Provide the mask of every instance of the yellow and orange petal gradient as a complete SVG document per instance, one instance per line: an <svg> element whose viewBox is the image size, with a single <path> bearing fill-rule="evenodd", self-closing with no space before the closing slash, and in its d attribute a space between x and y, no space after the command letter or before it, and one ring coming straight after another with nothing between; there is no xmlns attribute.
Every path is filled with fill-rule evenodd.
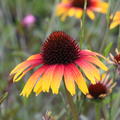
<svg viewBox="0 0 120 120"><path fill-rule="evenodd" d="M71 16L69 17L73 16L77 18L81 18L83 14L84 8L85 0L62 0L62 2L57 5L56 12L57 16L61 16L61 20L66 20L64 19L68 16ZM95 17L94 11L97 12L99 12L105 14L107 11L108 7L108 3L101 0L87 0L86 12L89 17L89 18L93 20Z"/></svg>
<svg viewBox="0 0 120 120"><path fill-rule="evenodd" d="M81 50L72 37L61 31L57 31L50 34L50 35L44 43L41 50L41 53L30 56L29 58L15 67L10 74L10 75L14 75L13 81L16 82L20 80L26 73L36 67L38 67L38 68L30 77L26 83L21 93L21 95L28 97L32 91L33 90L36 94L37 95L42 92L49 92L51 88L53 94L58 94L60 85L64 77L64 81L67 89L70 93L72 95L74 95L76 91L75 90L75 83L83 93L86 94L88 93L88 89L83 74L84 73L87 78L94 84L95 83L95 79L100 79L100 76L99 71L97 67L98 67L106 71L107 67L100 61L98 57L103 57L99 54L88 50Z"/></svg>
<svg viewBox="0 0 120 120"><path fill-rule="evenodd" d="M114 80L110 79L109 78L109 73L108 75L104 74L103 74L101 78L102 79L97 80L96 78L96 83L94 84L89 84L88 89L89 93L86 94L86 97L90 99L101 99L105 97L111 93L113 88L116 86L116 83L112 81Z"/></svg>
<svg viewBox="0 0 120 120"><path fill-rule="evenodd" d="M118 26L119 24L120 26L120 11L118 11L113 15L111 15L111 20L112 20L110 25L110 29L112 29Z"/></svg>

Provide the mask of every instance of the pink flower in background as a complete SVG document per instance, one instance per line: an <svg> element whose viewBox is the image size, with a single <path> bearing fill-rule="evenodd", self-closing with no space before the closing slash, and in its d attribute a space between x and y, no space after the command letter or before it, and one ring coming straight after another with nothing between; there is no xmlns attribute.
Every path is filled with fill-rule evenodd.
<svg viewBox="0 0 120 120"><path fill-rule="evenodd" d="M22 25L28 27L32 26L36 21L35 15L34 17L32 14L29 14L25 16L22 21Z"/></svg>

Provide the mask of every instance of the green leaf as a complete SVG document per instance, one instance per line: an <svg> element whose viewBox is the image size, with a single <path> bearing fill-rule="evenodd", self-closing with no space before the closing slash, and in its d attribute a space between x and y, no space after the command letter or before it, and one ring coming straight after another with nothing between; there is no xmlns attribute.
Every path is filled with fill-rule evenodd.
<svg viewBox="0 0 120 120"><path fill-rule="evenodd" d="M103 56L107 56L109 53L112 47L113 43L114 42L110 42L106 47L103 54L105 55Z"/></svg>
<svg viewBox="0 0 120 120"><path fill-rule="evenodd" d="M0 104L7 98L8 94L8 92L5 92L0 98Z"/></svg>

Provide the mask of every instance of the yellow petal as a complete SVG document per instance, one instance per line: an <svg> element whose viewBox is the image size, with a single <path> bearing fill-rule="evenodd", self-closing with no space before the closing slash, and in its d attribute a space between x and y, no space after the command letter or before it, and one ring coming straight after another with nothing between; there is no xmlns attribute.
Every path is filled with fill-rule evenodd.
<svg viewBox="0 0 120 120"><path fill-rule="evenodd" d="M88 9L87 8L87 13L89 17L93 20L95 17L95 16L94 12Z"/></svg>
<svg viewBox="0 0 120 120"><path fill-rule="evenodd" d="M64 65L57 65L54 71L52 83L51 81L51 88L53 93L58 94L58 90L60 86L60 83L62 79L64 71Z"/></svg>
<svg viewBox="0 0 120 120"><path fill-rule="evenodd" d="M74 79L77 84L79 88L83 93L84 95L85 93L85 95L89 93L88 90L87 84L86 83L80 71L81 70L77 70L79 69L73 64L72 63L71 68L74 74Z"/></svg>
<svg viewBox="0 0 120 120"><path fill-rule="evenodd" d="M76 17L77 18L81 18L83 13L82 9L80 10L80 9L75 12L76 14L75 13Z"/></svg>
<svg viewBox="0 0 120 120"><path fill-rule="evenodd" d="M72 94L70 95L74 95L75 93L75 86L73 73L72 73L69 65L66 65L65 68L64 75L64 79L67 90Z"/></svg>
<svg viewBox="0 0 120 120"><path fill-rule="evenodd" d="M46 69L46 66L44 66L40 68L36 71L35 70L35 74L34 72L33 75L29 78L22 91L20 95L22 95L28 97L30 94L38 79L43 73Z"/></svg>
<svg viewBox="0 0 120 120"><path fill-rule="evenodd" d="M110 29L112 29L119 25L120 23L120 21L113 21L110 25Z"/></svg>

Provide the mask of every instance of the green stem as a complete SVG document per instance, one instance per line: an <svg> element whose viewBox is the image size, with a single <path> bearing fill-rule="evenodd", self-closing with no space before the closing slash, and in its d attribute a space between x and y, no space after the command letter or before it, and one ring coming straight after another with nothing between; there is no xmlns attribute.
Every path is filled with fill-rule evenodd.
<svg viewBox="0 0 120 120"><path fill-rule="evenodd" d="M95 120L100 120L100 104L101 103L97 102L95 104L95 111L96 109L95 113L96 111L96 116Z"/></svg>
<svg viewBox="0 0 120 120"><path fill-rule="evenodd" d="M2 104L2 103L8 96L8 92L5 92L3 96L0 97L0 104Z"/></svg>
<svg viewBox="0 0 120 120"><path fill-rule="evenodd" d="M118 40L117 47L119 51L120 48L120 27L119 25L119 31L118 36Z"/></svg>
<svg viewBox="0 0 120 120"><path fill-rule="evenodd" d="M104 37L102 41L102 42L101 46L99 50L101 53L106 43L108 42L109 30L110 19L111 7L112 0L109 0L109 6L106 16L107 27L105 33Z"/></svg>
<svg viewBox="0 0 120 120"><path fill-rule="evenodd" d="M109 120L112 120L112 93L110 96L110 102L109 115Z"/></svg>
<svg viewBox="0 0 120 120"><path fill-rule="evenodd" d="M46 38L52 30L52 29L54 25L53 25L55 21L56 15L55 16L56 12L55 14L56 5L58 4L58 0L55 0L54 5L52 6L54 6L51 18L50 19L50 20L47 31L45 37Z"/></svg>
<svg viewBox="0 0 120 120"><path fill-rule="evenodd" d="M65 88L67 99L67 101L69 105L73 118L73 120L79 120L79 115L76 107L73 101L73 98L72 97L66 88L66 86ZM65 86L65 84L63 85Z"/></svg>
<svg viewBox="0 0 120 120"><path fill-rule="evenodd" d="M82 17L82 21L80 21L81 25L80 23L81 28L80 26L81 29L80 40L80 47L82 47L82 44L85 38L85 22L86 10L87 4L87 0L85 0L84 7L83 16Z"/></svg>
<svg viewBox="0 0 120 120"><path fill-rule="evenodd" d="M112 120L112 111L113 103L112 105L113 98L113 94L111 92L110 98L110 102L109 100L110 105L109 112L109 120ZM113 71L114 75L113 78L113 82L116 82L114 81L118 78L116 78L117 76L116 69L115 67Z"/></svg>

